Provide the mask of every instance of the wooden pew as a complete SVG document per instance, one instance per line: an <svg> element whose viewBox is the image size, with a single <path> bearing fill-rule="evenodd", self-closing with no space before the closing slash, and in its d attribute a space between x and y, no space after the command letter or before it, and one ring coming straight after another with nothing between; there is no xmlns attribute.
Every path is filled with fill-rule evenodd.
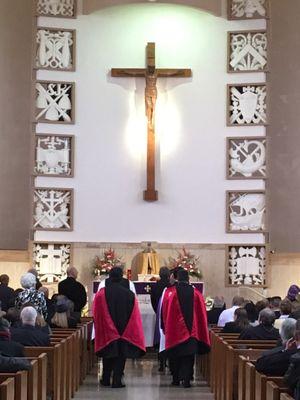
<svg viewBox="0 0 300 400"><path fill-rule="evenodd" d="M289 388L286 387L285 384L283 384L279 385L272 381L268 381L266 387L266 400L280 400L280 397L282 393L289 393Z"/></svg>
<svg viewBox="0 0 300 400"><path fill-rule="evenodd" d="M47 395L49 396L54 400L60 400L61 386L61 344L55 344L54 346L46 347L25 347L25 356L30 357L37 357L44 353L47 354Z"/></svg>
<svg viewBox="0 0 300 400"><path fill-rule="evenodd" d="M285 394L284 392L280 394L280 400L294 400L294 399L290 394L286 393Z"/></svg>
<svg viewBox="0 0 300 400"><path fill-rule="evenodd" d="M15 398L15 383L14 378L8 378L0 384L0 400L14 400Z"/></svg>
<svg viewBox="0 0 300 400"><path fill-rule="evenodd" d="M277 384L278 385L283 386L283 377L277 377L267 376L256 371L255 374L255 400L265 400L266 398L266 390L267 382L271 381Z"/></svg>
<svg viewBox="0 0 300 400"><path fill-rule="evenodd" d="M0 383L4 383L7 379L12 378L12 379L14 383L14 399L17 400L28 400L28 393L27 395L28 387L28 376L27 371L20 371L16 373L0 373Z"/></svg>
<svg viewBox="0 0 300 400"><path fill-rule="evenodd" d="M38 369L37 388L37 399L40 400L47 400L47 356L44 352L37 357L27 357L30 361L35 360L37 361L38 365Z"/></svg>

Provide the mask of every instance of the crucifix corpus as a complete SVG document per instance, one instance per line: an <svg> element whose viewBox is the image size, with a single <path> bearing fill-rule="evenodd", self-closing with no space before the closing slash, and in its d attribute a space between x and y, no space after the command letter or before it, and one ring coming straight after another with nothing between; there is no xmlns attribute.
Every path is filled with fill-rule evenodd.
<svg viewBox="0 0 300 400"><path fill-rule="evenodd" d="M147 188L144 192L144 201L158 201L158 193L155 187L155 109L157 97L157 78L163 77L168 78L168 77L187 78L192 76L191 69L157 69L155 63L155 43L148 43L146 49L146 68L111 68L111 77L130 77L145 78L146 82L145 95L145 109L147 120Z"/></svg>

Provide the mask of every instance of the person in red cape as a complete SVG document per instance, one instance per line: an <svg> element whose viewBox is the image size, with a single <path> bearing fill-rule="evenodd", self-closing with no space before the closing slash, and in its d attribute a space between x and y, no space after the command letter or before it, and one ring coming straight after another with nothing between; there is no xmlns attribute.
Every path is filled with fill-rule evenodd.
<svg viewBox="0 0 300 400"><path fill-rule="evenodd" d="M170 362L170 367L173 378L172 385L179 386L182 380L185 388L191 387L190 382L193 376L194 360L196 354L204 354L210 351L210 342L207 321L207 316L205 304L202 294L199 291L189 284L189 276L187 270L178 270L178 283L167 289L164 294L162 305L161 325L165 336L165 350Z"/></svg>
<svg viewBox="0 0 300 400"><path fill-rule="evenodd" d="M112 387L117 388L126 387L122 383L122 378L127 358L137 358L145 354L145 344L141 318L136 297L131 291L121 285L123 273L121 268L115 267L110 272L110 285L103 288L96 294L93 305L93 309L95 332L95 351L99 357L103 357L103 373L101 383L104 386L110 386L112 377Z"/></svg>

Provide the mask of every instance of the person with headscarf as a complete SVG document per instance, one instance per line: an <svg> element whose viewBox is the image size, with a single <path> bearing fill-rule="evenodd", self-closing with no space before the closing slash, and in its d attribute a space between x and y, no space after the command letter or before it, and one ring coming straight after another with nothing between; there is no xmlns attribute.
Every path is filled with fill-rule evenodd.
<svg viewBox="0 0 300 400"><path fill-rule="evenodd" d="M185 388L191 387L190 382L193 376L194 360L196 354L204 354L210 351L210 342L207 321L207 316L205 302L202 294L189 283L189 276L187 271L182 269L178 271L177 277L179 282L175 285L166 289L163 297L161 311L161 325L164 336L160 349L165 351L172 365L171 372L173 376L173 385L178 387L182 381Z"/></svg>
<svg viewBox="0 0 300 400"><path fill-rule="evenodd" d="M131 358L135 359L145 354L145 343L141 317L136 297L132 291L121 285L123 273L121 268L115 267L109 272L110 284L103 288L96 294L93 305L93 310L95 333L95 351L98 356L103 358L103 375L100 383L104 386L111 386L114 388L121 388L126 386L122 382L122 378L127 358Z"/></svg>

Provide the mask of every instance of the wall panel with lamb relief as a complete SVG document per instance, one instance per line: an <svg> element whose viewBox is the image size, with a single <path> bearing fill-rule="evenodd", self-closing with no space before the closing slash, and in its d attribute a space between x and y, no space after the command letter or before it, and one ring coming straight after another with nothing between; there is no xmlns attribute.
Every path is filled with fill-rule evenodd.
<svg viewBox="0 0 300 400"><path fill-rule="evenodd" d="M244 20L253 19L268 18L269 12L269 0L228 0L228 19L231 20L233 19L238 20Z"/></svg>

